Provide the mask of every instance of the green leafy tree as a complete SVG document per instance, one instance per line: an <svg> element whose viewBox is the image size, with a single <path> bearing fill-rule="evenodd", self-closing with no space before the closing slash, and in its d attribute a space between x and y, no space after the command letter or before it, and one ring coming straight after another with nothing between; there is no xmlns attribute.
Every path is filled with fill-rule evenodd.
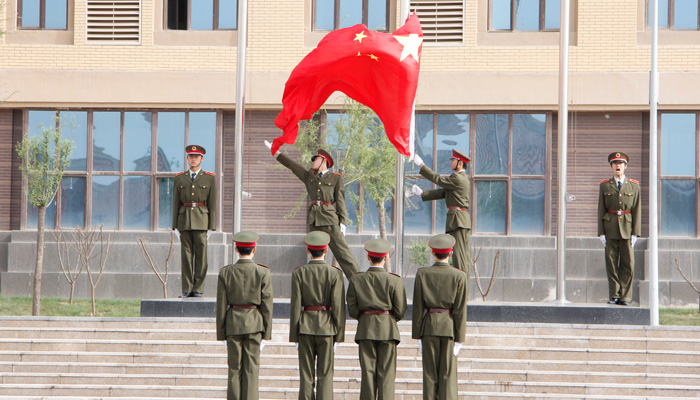
<svg viewBox="0 0 700 400"><path fill-rule="evenodd" d="M342 174L346 190L346 194L356 212L358 225L363 226L363 211L366 207L366 200L370 198L377 206L376 220L369 213L372 225L378 226L381 238L387 239L386 225L389 219L385 204L394 197L396 150L387 138L382 125L375 113L365 106L348 98L345 103L341 114L336 114L328 118L326 133L327 137L322 137L320 118L316 117L303 123L294 146L299 150L301 163L308 164L311 157L319 147L325 148L334 157L336 170ZM362 182L362 193L357 193L353 186ZM291 212L295 213L304 201L303 196ZM390 263L385 268L391 269Z"/></svg>
<svg viewBox="0 0 700 400"><path fill-rule="evenodd" d="M56 127L40 127L40 135L26 137L16 145L16 150L22 162L20 167L25 181L24 189L30 203L38 210L37 237L37 249L34 278L33 293L32 315L36 316L40 315L41 282L42 276L44 248L44 236L46 211L54 199L62 178L64 170L70 165L70 156L74 148L74 142L69 139L62 139L61 131L64 124L57 121Z"/></svg>

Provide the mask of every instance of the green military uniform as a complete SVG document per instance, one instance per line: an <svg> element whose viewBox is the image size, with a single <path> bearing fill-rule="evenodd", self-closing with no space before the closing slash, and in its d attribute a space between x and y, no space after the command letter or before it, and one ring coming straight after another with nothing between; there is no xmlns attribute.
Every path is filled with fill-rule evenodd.
<svg viewBox="0 0 700 400"><path fill-rule="evenodd" d="M606 241L605 255L607 276L609 285L609 298L629 303L632 299L632 287L634 276L634 255L631 240L632 235L641 236L641 204L640 185L638 181L625 178L619 189L614 177L601 181L599 189L598 216L598 235L605 235ZM609 156L609 163L620 158L628 163L629 157L624 153L614 153Z"/></svg>
<svg viewBox="0 0 700 400"><path fill-rule="evenodd" d="M221 268L218 278L216 312L216 330L217 340L226 340L228 352L228 387L227 396L228 400L241 399L259 399L258 386L260 346L262 340L271 340L271 335L273 304L273 291L269 267L254 263L251 258L240 258L236 263ZM256 244L258 235L253 232L240 232L233 236L238 246L240 242Z"/></svg>
<svg viewBox="0 0 700 400"><path fill-rule="evenodd" d="M307 169L284 154L279 153L277 159L280 163L291 170L305 185L311 202L307 215L307 222L309 231L323 231L329 234L331 238L330 247L340 266L348 279L359 270L357 263L351 253L344 236L340 230L339 224L346 224L347 218L347 210L345 202L345 188L341 174L327 171L320 178L318 173ZM329 162L329 169L332 165L332 158L326 151L318 150Z"/></svg>
<svg viewBox="0 0 700 400"><path fill-rule="evenodd" d="M216 182L214 174L200 169L192 180L190 170L181 172L175 177L173 186L172 223L172 228L180 231L182 291L188 294L203 293L208 266L207 257L207 230L216 230ZM193 154L203 155L206 151L200 146L191 145L186 148L188 155Z"/></svg>
<svg viewBox="0 0 700 400"><path fill-rule="evenodd" d="M467 277L465 272L452 267L446 262L436 262L433 266L419 269L416 274L413 301L412 326L412 337L422 341L423 395L424 400L458 400L458 369L454 349L455 342L464 342L466 333ZM444 252L446 244L454 243L454 237L443 234L431 238L429 244L434 251Z"/></svg>
<svg viewBox="0 0 700 400"><path fill-rule="evenodd" d="M403 282L400 276L386 272L383 267L372 266L365 272L355 274L350 280L347 294L348 314L359 321L354 341L359 344L359 354L362 376L360 400L394 400L396 370L396 347L400 341L400 333L396 322L402 319L407 309L407 301ZM392 246L386 241L381 239L372 239L365 244L365 248L371 256L386 257Z"/></svg>
<svg viewBox="0 0 700 400"><path fill-rule="evenodd" d="M300 374L299 400L331 400L333 396L334 343L343 342L345 333L345 305L343 272L339 269L328 265L323 259L318 259L292 270L290 309L290 326L289 341L298 343L298 350ZM306 234L305 241L310 248L320 247L325 248L330 240L329 235L324 232L317 231ZM316 394L314 397L314 387L316 387ZM316 371L318 376L316 381Z"/></svg>
<svg viewBox="0 0 700 400"><path fill-rule="evenodd" d="M447 215L445 232L453 236L456 241L453 254L453 266L465 271L469 277L471 268L471 250L470 246L471 226L471 219L468 211L469 205L470 183L466 171L456 172L447 177L443 177L433 171L424 164L419 171L422 176L441 187L440 189L422 191L422 201L428 201L444 199L448 211ZM457 150L453 150L453 157L463 161L465 165L470 161L469 157Z"/></svg>

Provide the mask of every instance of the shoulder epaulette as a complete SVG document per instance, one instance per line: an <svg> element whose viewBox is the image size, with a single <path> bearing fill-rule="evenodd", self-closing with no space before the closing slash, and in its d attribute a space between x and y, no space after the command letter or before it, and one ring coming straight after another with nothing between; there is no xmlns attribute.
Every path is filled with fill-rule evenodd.
<svg viewBox="0 0 700 400"><path fill-rule="evenodd" d="M269 266L262 264L257 264L257 265L265 268L270 269Z"/></svg>
<svg viewBox="0 0 700 400"><path fill-rule="evenodd" d="M628 179L629 181L634 183L639 184L639 181L632 179Z"/></svg>
<svg viewBox="0 0 700 400"><path fill-rule="evenodd" d="M341 176L343 175L337 172L330 172L333 174Z"/></svg>
<svg viewBox="0 0 700 400"><path fill-rule="evenodd" d="M605 179L601 181L600 184L604 183L611 180L612 179Z"/></svg>
<svg viewBox="0 0 700 400"><path fill-rule="evenodd" d="M336 269L341 272L343 272L342 269L337 266L333 265L329 265L332 267Z"/></svg>
<svg viewBox="0 0 700 400"><path fill-rule="evenodd" d="M215 174L211 172L205 171L205 173L211 175L211 176L215 176Z"/></svg>
<svg viewBox="0 0 700 400"><path fill-rule="evenodd" d="M297 269L302 267L303 266L307 264L302 265L298 266L291 271L293 271Z"/></svg>
<svg viewBox="0 0 700 400"><path fill-rule="evenodd" d="M401 278L401 276L395 273L391 272L388 273L397 277Z"/></svg>
<svg viewBox="0 0 700 400"><path fill-rule="evenodd" d="M184 174L184 173L188 171L183 171L178 173L177 172L176 176Z"/></svg>

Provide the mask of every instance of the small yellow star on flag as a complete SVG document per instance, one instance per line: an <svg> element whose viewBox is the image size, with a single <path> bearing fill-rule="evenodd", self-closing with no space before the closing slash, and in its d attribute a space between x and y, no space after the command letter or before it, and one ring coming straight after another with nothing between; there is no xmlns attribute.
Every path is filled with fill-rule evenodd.
<svg viewBox="0 0 700 400"><path fill-rule="evenodd" d="M355 39L352 40L355 41L359 41L361 43L363 38L369 37L366 35L364 35L364 31L360 32L361 33L356 34Z"/></svg>
<svg viewBox="0 0 700 400"><path fill-rule="evenodd" d="M373 60L378 61L379 59L378 57L373 54L369 54L368 56Z"/></svg>
<svg viewBox="0 0 700 400"><path fill-rule="evenodd" d="M423 38L417 34L410 34L407 36L398 36L394 35L394 37L400 44L404 46L400 57L400 61L403 61L406 57L410 55L419 63L419 58L418 54L419 48L422 43Z"/></svg>

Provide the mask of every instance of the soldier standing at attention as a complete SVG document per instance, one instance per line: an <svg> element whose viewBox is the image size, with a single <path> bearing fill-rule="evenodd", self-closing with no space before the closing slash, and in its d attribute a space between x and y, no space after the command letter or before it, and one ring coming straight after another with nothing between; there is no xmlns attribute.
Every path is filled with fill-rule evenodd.
<svg viewBox="0 0 700 400"><path fill-rule="evenodd" d="M396 322L403 318L407 308L407 301L403 282L400 276L386 272L384 265L391 247L390 243L382 239L371 239L364 245L371 265L366 272L354 274L350 281L347 294L347 303L350 316L359 321L355 338L359 346L359 354L362 376L360 400L393 400L395 393L396 363L397 356L396 347L400 341L400 333Z"/></svg>
<svg viewBox="0 0 700 400"><path fill-rule="evenodd" d="M470 246L471 226L471 218L468 212L469 204L470 185L469 178L466 172L466 166L470 159L467 155L453 148L451 162L451 169L456 171L447 177L443 177L431 170L416 153L413 157L414 162L420 166L420 174L430 181L441 187L440 189L423 191L419 186L413 185L412 190L413 194L421 195L423 201L428 201L444 199L448 211L446 221L446 233L452 235L456 240L453 257L453 266L467 272L468 278L471 270L471 250Z"/></svg>
<svg viewBox="0 0 700 400"><path fill-rule="evenodd" d="M433 266L419 269L416 274L413 301L412 326L412 337L419 340L419 344L422 354L423 378L423 400L458 400L458 373L457 356L465 339L466 325L467 276L465 272L450 266L447 261L455 244L455 238L445 233L429 239L429 244L436 259Z"/></svg>
<svg viewBox="0 0 700 400"><path fill-rule="evenodd" d="M298 267L292 271L292 277L290 307L290 326L289 341L297 343L300 372L299 400L333 400L334 353L338 342L344 342L345 324L345 296L343 274L341 270L327 264L324 260L330 238L327 233L320 231L313 231L304 236L308 252L312 258L308 264ZM313 394L316 386L316 395Z"/></svg>
<svg viewBox="0 0 700 400"><path fill-rule="evenodd" d="M265 345L266 341L271 339L273 300L273 292L269 267L252 262L256 249L256 243L259 237L255 232L244 231L234 234L235 251L241 256L236 263L221 268L218 278L216 312L216 328L217 340L224 340L228 351L228 381L227 400L249 399L259 399L258 383L259 369L259 356Z"/></svg>
<svg viewBox="0 0 700 400"><path fill-rule="evenodd" d="M208 265L207 260L207 241L210 231L216 230L216 185L214 173L201 170L201 162L206 151L203 147L195 145L187 145L186 150L188 163L191 168L176 175L173 185L173 207L172 228L180 239L181 247L181 277L183 294L179 297L202 297Z"/></svg>
<svg viewBox="0 0 700 400"><path fill-rule="evenodd" d="M640 185L638 181L626 178L625 171L629 161L629 156L621 152L609 154L608 158L614 177L600 182L598 209L598 234L605 247L606 268L609 286L609 304L629 305L632 299L632 286L634 275L634 254L632 249L641 233L641 222Z"/></svg>
<svg viewBox="0 0 700 400"><path fill-rule="evenodd" d="M308 231L323 231L329 234L331 240L329 245L340 266L348 279L355 273L359 272L356 260L353 257L344 237L346 229L347 211L345 201L345 190L342 175L328 170L335 164L331 154L320 148L312 158L312 167L308 170L287 156L278 151L274 156L280 163L289 169L305 184L311 203L307 215ZM271 142L265 141L266 147L271 148Z"/></svg>

